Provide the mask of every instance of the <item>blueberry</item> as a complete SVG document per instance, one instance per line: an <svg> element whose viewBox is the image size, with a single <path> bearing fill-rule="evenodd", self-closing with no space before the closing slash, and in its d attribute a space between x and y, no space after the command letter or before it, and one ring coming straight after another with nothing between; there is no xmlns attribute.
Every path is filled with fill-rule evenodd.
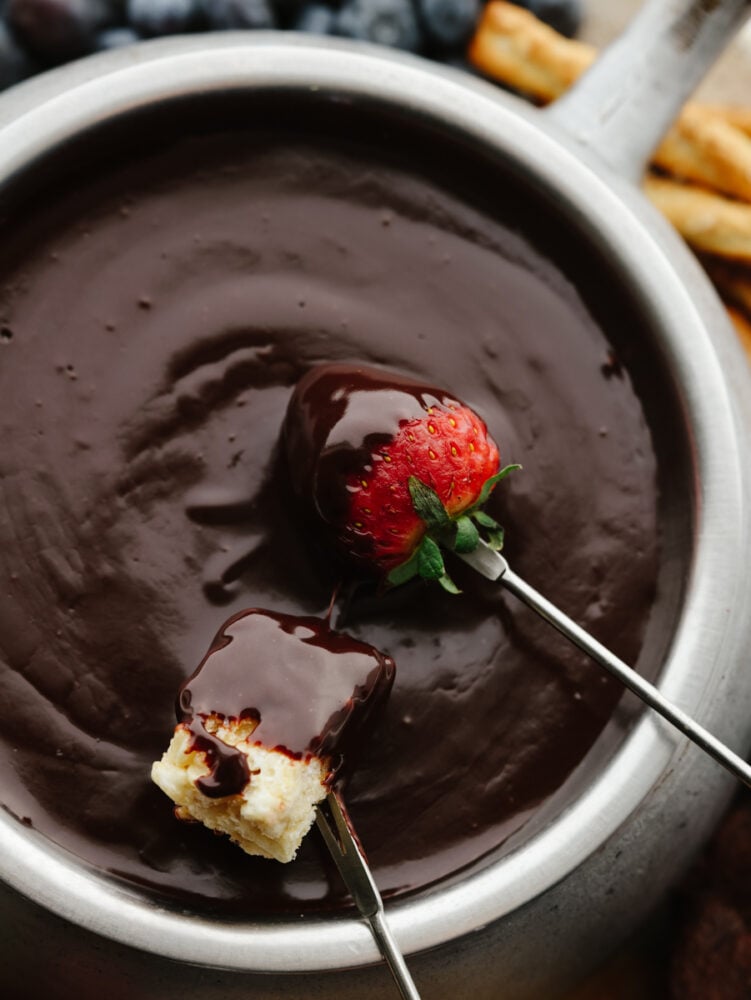
<svg viewBox="0 0 751 1000"><path fill-rule="evenodd" d="M336 22L336 33L346 37L416 52L422 44L421 34L415 11L410 0L348 0L340 10Z"/></svg>
<svg viewBox="0 0 751 1000"><path fill-rule="evenodd" d="M537 17L560 33L568 37L573 37L579 32L583 18L583 13L581 0L523 0L518 5L526 7Z"/></svg>
<svg viewBox="0 0 751 1000"><path fill-rule="evenodd" d="M480 12L480 0L419 0L419 9L426 34L431 41L444 48L459 48L468 40L473 31Z"/></svg>
<svg viewBox="0 0 751 1000"><path fill-rule="evenodd" d="M33 66L30 60L6 26L0 21L0 90L6 88L30 75L33 71Z"/></svg>
<svg viewBox="0 0 751 1000"><path fill-rule="evenodd" d="M205 16L210 28L218 30L233 29L267 29L275 26L275 18L273 10L268 0L203 0L203 7Z"/></svg>
<svg viewBox="0 0 751 1000"><path fill-rule="evenodd" d="M157 36L188 32L200 26L201 12L199 0L127 0L126 14L128 22L137 32L145 36Z"/></svg>
<svg viewBox="0 0 751 1000"><path fill-rule="evenodd" d="M322 4L314 3L305 7L294 25L295 30L308 33L321 35L334 34L336 15L333 9Z"/></svg>
<svg viewBox="0 0 751 1000"><path fill-rule="evenodd" d="M113 0L8 0L5 15L9 27L23 46L32 54L47 62L57 62L76 57L93 50L95 34L114 19L117 5Z"/></svg>
<svg viewBox="0 0 751 1000"><path fill-rule="evenodd" d="M102 32L95 38L95 51L104 51L124 47L138 42L141 37L134 29L127 27L113 27Z"/></svg>

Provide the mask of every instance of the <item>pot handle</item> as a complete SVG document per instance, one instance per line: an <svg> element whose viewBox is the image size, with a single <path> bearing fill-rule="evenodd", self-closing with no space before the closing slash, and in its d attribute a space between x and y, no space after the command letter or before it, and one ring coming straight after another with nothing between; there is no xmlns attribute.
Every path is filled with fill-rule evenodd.
<svg viewBox="0 0 751 1000"><path fill-rule="evenodd" d="M638 182L650 157L689 96L751 11L751 0L648 0L627 29L569 92L543 112L576 142L585 147L621 175Z"/></svg>

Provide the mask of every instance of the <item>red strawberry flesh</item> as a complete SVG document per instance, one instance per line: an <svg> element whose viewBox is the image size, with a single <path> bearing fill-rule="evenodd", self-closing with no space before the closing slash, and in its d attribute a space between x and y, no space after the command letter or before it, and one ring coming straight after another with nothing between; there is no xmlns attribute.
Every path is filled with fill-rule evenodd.
<svg viewBox="0 0 751 1000"><path fill-rule="evenodd" d="M482 419L449 392L383 369L345 364L328 364L312 368L298 384L289 403L284 428L284 442L295 491L301 499L329 529L339 546L349 557L383 574L409 560L426 532L426 524L416 512L408 483L414 476L433 490L453 519L476 504L484 483L499 471L499 453Z"/></svg>

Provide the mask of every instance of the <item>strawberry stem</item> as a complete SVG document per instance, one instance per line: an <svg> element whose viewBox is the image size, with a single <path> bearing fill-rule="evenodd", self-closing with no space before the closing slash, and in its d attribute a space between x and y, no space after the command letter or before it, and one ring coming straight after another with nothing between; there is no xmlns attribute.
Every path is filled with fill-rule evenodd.
<svg viewBox="0 0 751 1000"><path fill-rule="evenodd" d="M417 576L427 580L437 580L447 592L455 594L461 593L447 573L440 546L460 554L475 551L481 539L481 528L488 545L497 551L502 549L504 541L504 529L489 515L480 509L488 499L495 486L511 472L522 467L517 464L509 464L485 481L474 504L457 517L452 517L434 489L415 476L409 477L408 486L414 509L425 525L426 533L409 559L390 571L387 576L388 583L397 586Z"/></svg>

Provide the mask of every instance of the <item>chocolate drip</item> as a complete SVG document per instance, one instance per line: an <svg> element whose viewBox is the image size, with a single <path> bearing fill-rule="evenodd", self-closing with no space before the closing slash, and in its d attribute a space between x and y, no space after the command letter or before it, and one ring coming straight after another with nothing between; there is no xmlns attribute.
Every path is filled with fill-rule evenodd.
<svg viewBox="0 0 751 1000"><path fill-rule="evenodd" d="M219 798L240 793L251 778L245 755L240 752L209 732L204 725L204 720L193 718L186 724L191 733L191 750L204 752L210 768L209 774L195 780L196 787L208 798Z"/></svg>
<svg viewBox="0 0 751 1000"><path fill-rule="evenodd" d="M198 785L203 793L215 798L240 792L250 778L244 756L209 734L205 722L211 717L225 720L253 719L258 722L250 740L298 759L311 755L332 759L332 774L341 758L353 756L366 738L373 713L389 694L395 673L393 660L367 644L332 630L325 620L253 609L236 614L222 627L195 673L181 686L177 703L177 720L191 731L193 748L206 751L212 773Z"/></svg>

